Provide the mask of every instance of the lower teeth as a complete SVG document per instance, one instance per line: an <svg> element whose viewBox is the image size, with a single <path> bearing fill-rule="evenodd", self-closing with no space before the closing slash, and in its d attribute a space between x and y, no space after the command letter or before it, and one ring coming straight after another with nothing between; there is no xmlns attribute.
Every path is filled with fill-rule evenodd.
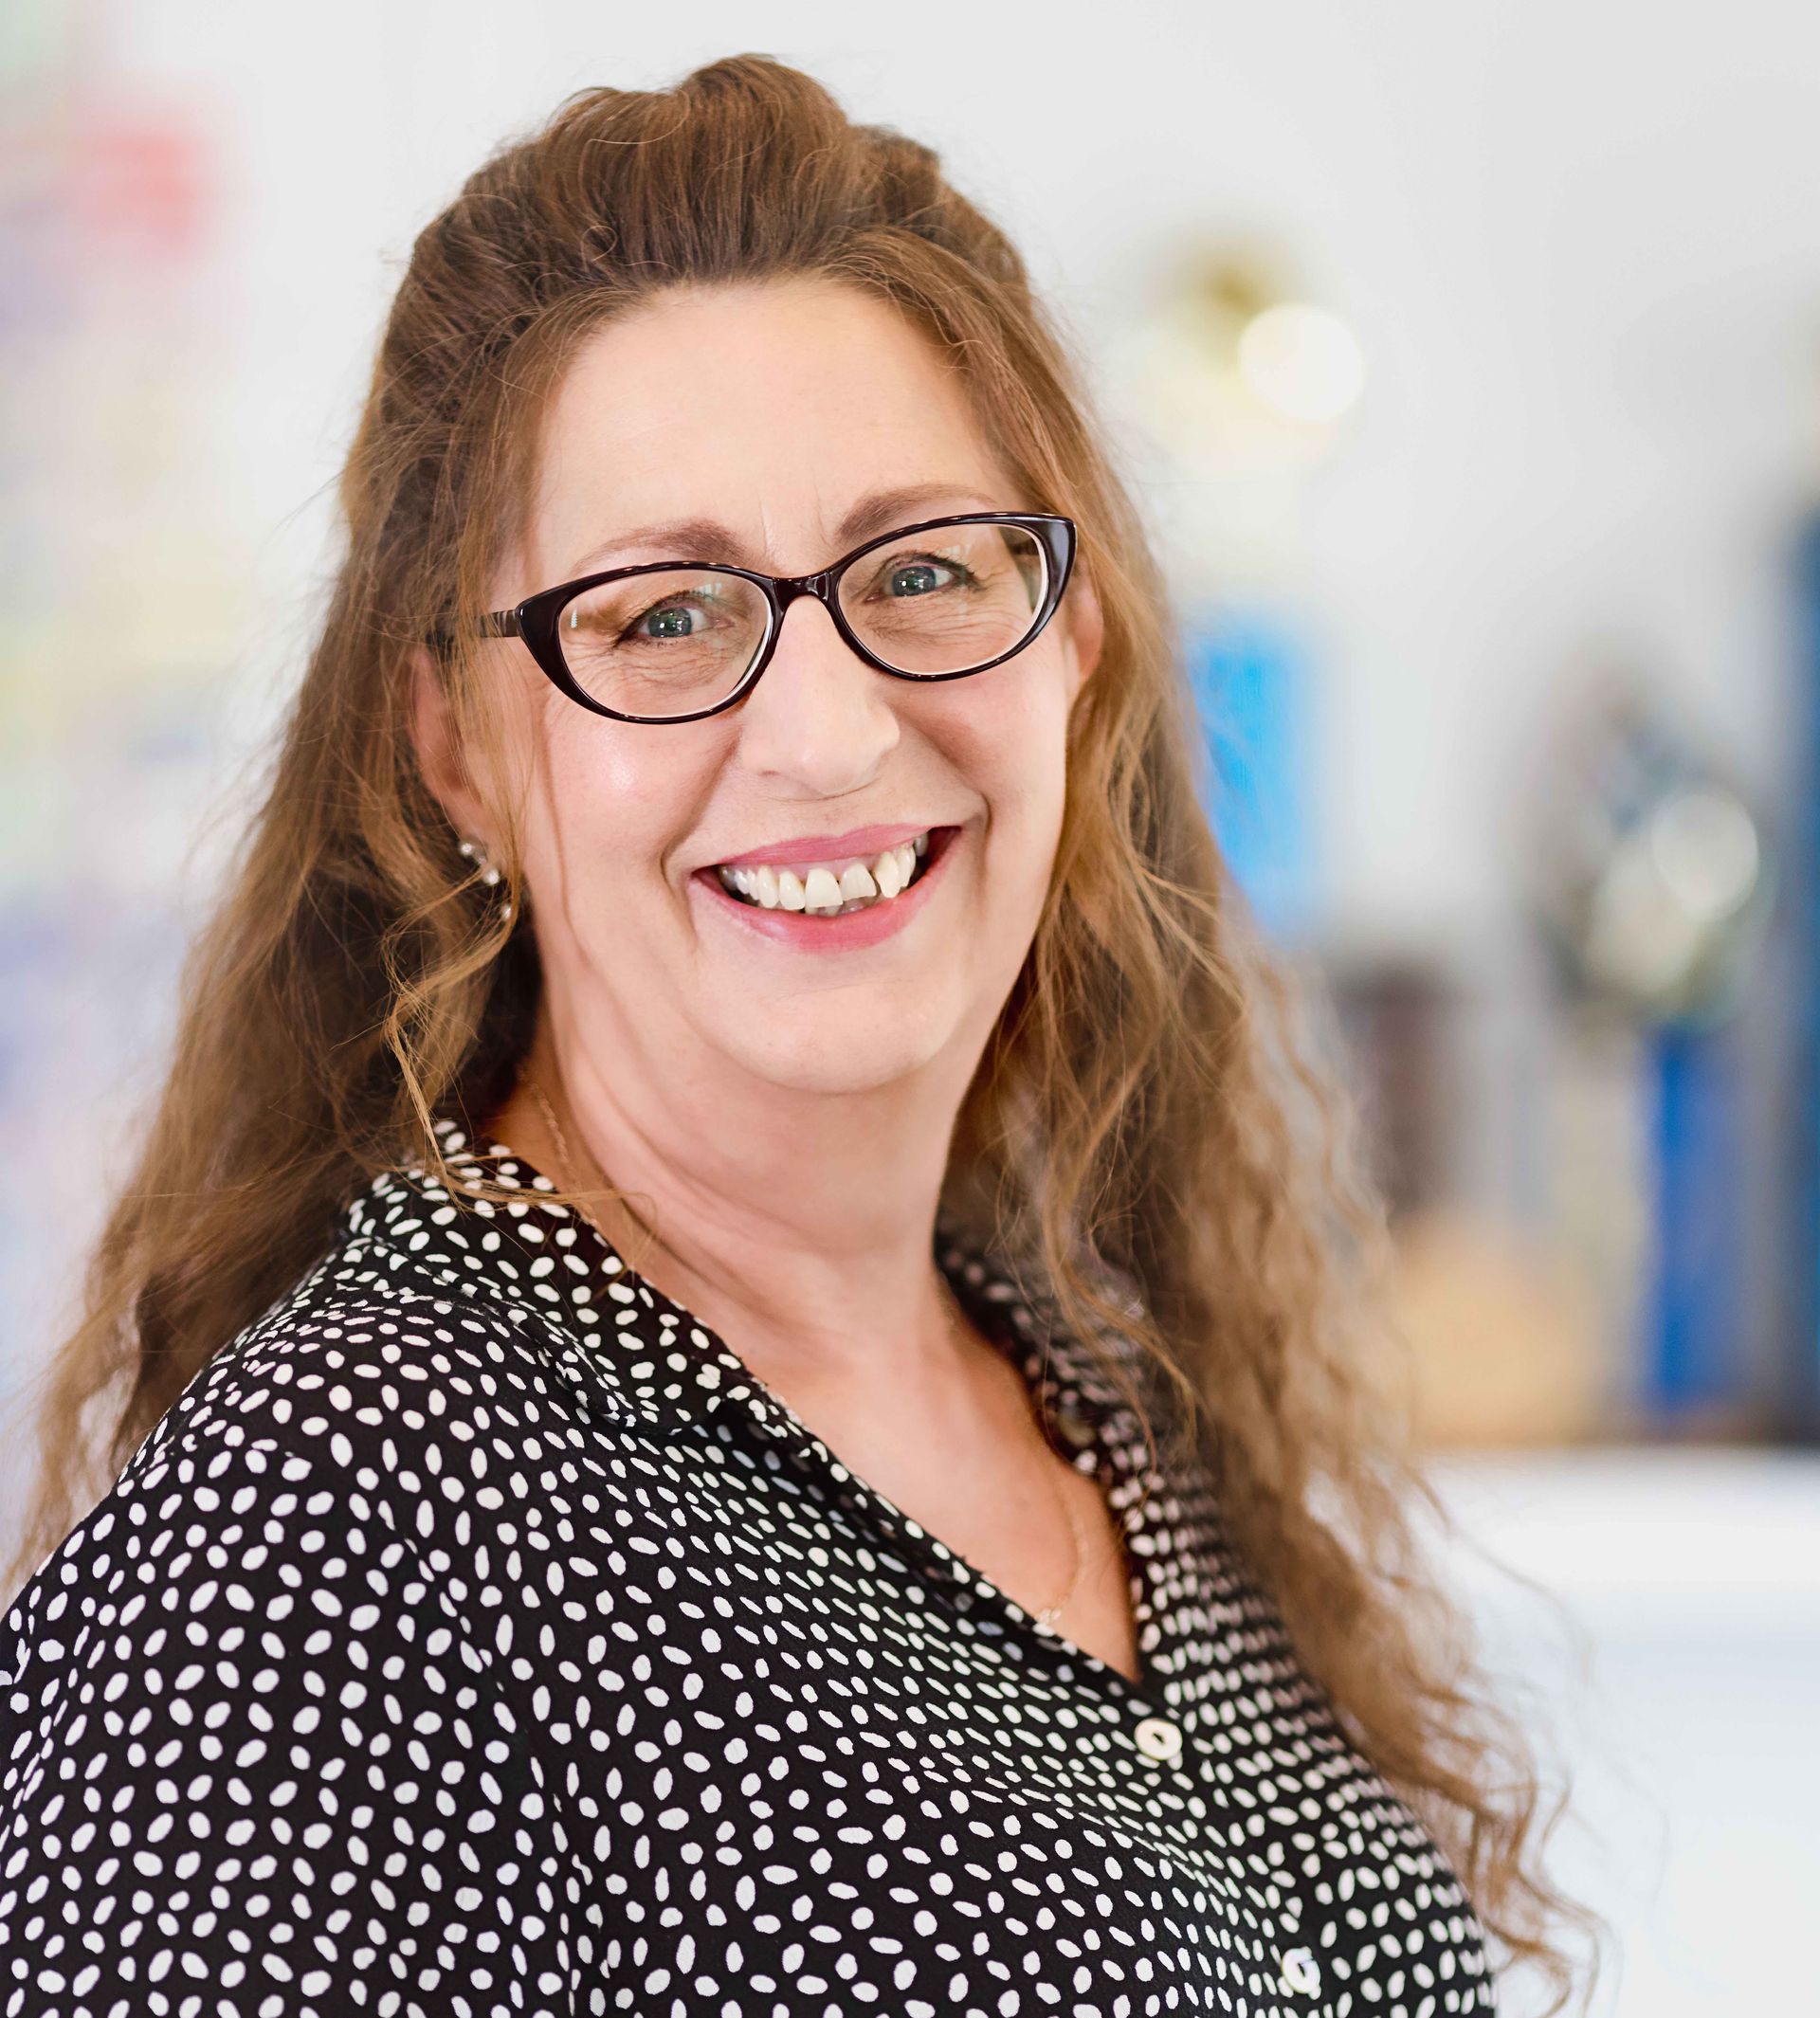
<svg viewBox="0 0 1820 2018"><path fill-rule="evenodd" d="M835 918L876 907L880 903L891 901L881 894L877 897L853 899L846 901L836 910L828 910L823 908L806 909L798 915L824 918ZM784 906L774 907L782 911ZM770 908L761 905L757 908Z"/></svg>

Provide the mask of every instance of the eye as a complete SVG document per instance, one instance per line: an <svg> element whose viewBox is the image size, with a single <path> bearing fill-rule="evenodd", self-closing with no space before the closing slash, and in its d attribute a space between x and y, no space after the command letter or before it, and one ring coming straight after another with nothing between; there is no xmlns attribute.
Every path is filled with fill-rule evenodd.
<svg viewBox="0 0 1820 2018"><path fill-rule="evenodd" d="M927 553L893 553L878 566L871 582L871 596L878 600L899 603L927 598L974 586L977 580L973 571L957 559Z"/></svg>
<svg viewBox="0 0 1820 2018"><path fill-rule="evenodd" d="M629 625L625 635L628 638L635 629L641 637L658 641L681 639L697 635L697 623L705 612L687 602L670 600L651 606Z"/></svg>
<svg viewBox="0 0 1820 2018"><path fill-rule="evenodd" d="M941 576L957 579L968 572L955 564L921 558L901 561L893 565L888 575L890 592L894 595L911 596L924 594L949 585Z"/></svg>
<svg viewBox="0 0 1820 2018"><path fill-rule="evenodd" d="M577 597L565 610L562 628L569 634L584 633L617 646L682 642L701 636L730 614L730 598L715 587L695 582L670 587L650 600L641 600L635 591L607 589ZM648 584L644 595L651 597Z"/></svg>

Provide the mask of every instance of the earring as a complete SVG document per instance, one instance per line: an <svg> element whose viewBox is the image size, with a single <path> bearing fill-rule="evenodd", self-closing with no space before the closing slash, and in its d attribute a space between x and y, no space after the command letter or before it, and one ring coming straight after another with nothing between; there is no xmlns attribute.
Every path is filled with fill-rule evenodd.
<svg viewBox="0 0 1820 2018"><path fill-rule="evenodd" d="M496 887L501 882L501 871L491 860L487 845L483 840L475 837L463 839L459 845L459 852L477 865L483 882L489 887ZM513 906L507 899L501 901L500 908L502 920L509 921L513 914Z"/></svg>

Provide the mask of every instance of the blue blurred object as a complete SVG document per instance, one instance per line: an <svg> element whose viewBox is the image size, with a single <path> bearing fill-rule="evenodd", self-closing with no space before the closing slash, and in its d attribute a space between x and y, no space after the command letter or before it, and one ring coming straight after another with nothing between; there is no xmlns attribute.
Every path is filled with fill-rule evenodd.
<svg viewBox="0 0 1820 2018"><path fill-rule="evenodd" d="M1742 1373L1739 1196L1740 1077L1726 1033L1673 1022L1648 1033L1654 1111L1652 1253L1647 1273L1646 1402L1653 1413L1669 1420L1737 1400Z"/></svg>
<svg viewBox="0 0 1820 2018"><path fill-rule="evenodd" d="M1793 728L1795 750L1787 822L1790 896L1787 911L1791 961L1792 1083L1784 1111L1794 1139L1787 1145L1784 1161L1790 1183L1781 1296L1785 1325L1792 1342L1786 1401L1793 1423L1811 1436L1820 1437L1820 509L1819 504L1810 511L1795 538L1793 559L1798 627L1798 697Z"/></svg>
<svg viewBox="0 0 1820 2018"><path fill-rule="evenodd" d="M1651 1238L1635 1365L1634 1397L1647 1417L1671 1425L1740 1408L1747 1398L1740 1197L1745 1178L1740 1107L1744 1077L1734 1019L1757 969L1778 876L1759 821L1708 743L1671 716L1651 680L1615 671L1583 696L1559 733L1537 837L1539 915L1566 993L1593 1018L1616 1018L1638 1032L1645 1082L1637 1087L1650 1144Z"/></svg>
<svg viewBox="0 0 1820 2018"><path fill-rule="evenodd" d="M1230 870L1265 933L1283 943L1305 940L1317 922L1318 857L1309 767L1314 739L1310 713L1314 698L1306 653L1291 621L1265 605L1216 604L1193 611L1185 643L1185 662L1204 734L1208 766L1204 786L1209 820Z"/></svg>

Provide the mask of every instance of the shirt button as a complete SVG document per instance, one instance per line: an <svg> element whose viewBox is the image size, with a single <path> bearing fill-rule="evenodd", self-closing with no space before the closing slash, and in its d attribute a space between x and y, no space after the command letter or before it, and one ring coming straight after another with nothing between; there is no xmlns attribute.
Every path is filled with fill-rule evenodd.
<svg viewBox="0 0 1820 2018"><path fill-rule="evenodd" d="M1310 1951L1304 1947L1285 1952L1279 1957L1282 1987L1294 1993L1314 1995L1319 1992L1320 1980L1319 1968Z"/></svg>
<svg viewBox="0 0 1820 2018"><path fill-rule="evenodd" d="M1157 1762L1170 1762L1179 1757L1183 1748L1183 1736L1179 1726L1174 1722L1160 1718L1145 1718L1138 1722L1133 1733L1135 1743L1146 1756Z"/></svg>

